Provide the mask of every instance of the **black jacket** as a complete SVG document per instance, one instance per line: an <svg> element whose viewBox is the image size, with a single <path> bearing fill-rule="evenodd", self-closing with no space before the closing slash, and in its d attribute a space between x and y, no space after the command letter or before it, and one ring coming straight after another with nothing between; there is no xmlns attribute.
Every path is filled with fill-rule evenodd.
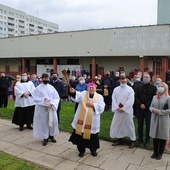
<svg viewBox="0 0 170 170"><path fill-rule="evenodd" d="M137 109L139 110L143 110L140 107L141 104L144 104L146 108L144 110L148 111L154 95L156 95L157 89L155 85L148 83L150 84L143 84L137 87L135 95L135 100L137 105Z"/></svg>

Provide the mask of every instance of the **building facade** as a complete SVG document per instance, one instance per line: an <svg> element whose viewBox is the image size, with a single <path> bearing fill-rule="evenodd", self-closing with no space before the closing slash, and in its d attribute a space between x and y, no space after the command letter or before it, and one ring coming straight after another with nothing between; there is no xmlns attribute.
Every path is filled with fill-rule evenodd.
<svg viewBox="0 0 170 170"><path fill-rule="evenodd" d="M60 32L58 33L19 37L0 39L0 72L5 72L12 75L20 74L23 72L30 74L37 72L37 65L41 64L46 65L52 65L54 71L58 71L59 65L66 65L65 69L68 69L68 65L80 65L81 70L83 68L89 71L92 77L93 78L97 73L104 74L108 71L112 70L115 71L123 68L127 74L132 70L139 69L143 72L146 71L153 71L154 75L153 80L158 77L165 79L166 70L170 69L169 59L170 55L170 25L154 25L152 26L126 27L119 28L101 29L81 31Z"/></svg>
<svg viewBox="0 0 170 170"><path fill-rule="evenodd" d="M157 15L157 24L170 24L170 0L158 0L158 8L157 12L158 10Z"/></svg>
<svg viewBox="0 0 170 170"><path fill-rule="evenodd" d="M38 34L51 33L58 32L58 24L57 24L50 22L44 20L27 14L24 12L8 7L0 4L0 38L9 37L21 36L28 35L34 35Z"/></svg>

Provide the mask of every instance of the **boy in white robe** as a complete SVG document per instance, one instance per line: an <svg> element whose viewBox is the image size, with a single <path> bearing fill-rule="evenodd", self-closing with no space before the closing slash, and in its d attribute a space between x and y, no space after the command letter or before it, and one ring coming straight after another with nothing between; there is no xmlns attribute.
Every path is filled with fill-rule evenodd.
<svg viewBox="0 0 170 170"><path fill-rule="evenodd" d="M41 138L44 139L43 142L43 146L47 145L49 139L53 142L55 143L56 141L54 137L55 136L59 133L58 122L57 114L56 113L60 99L58 93L52 85L48 84L49 80L49 76L47 73L43 73L45 74L42 74L42 83L38 86L36 88L33 94L34 102L36 103L35 110L34 118L33 123L34 121L33 137L37 138Z"/></svg>
<svg viewBox="0 0 170 170"><path fill-rule="evenodd" d="M15 106L17 107L17 108L14 113L12 123L19 125L19 130L22 131L23 131L24 124L26 124L28 129L32 130L31 124L33 123L34 110L35 104L33 99L32 94L35 88L33 83L30 81L28 81L28 77L26 73L23 73L21 77L21 81L16 83L15 88L14 86L14 91L16 98Z"/></svg>
<svg viewBox="0 0 170 170"><path fill-rule="evenodd" d="M123 143L122 138L125 137L129 137L131 141L129 148L134 148L135 146L136 135L135 134L135 129L133 119L133 110L134 96L134 92L132 88L127 85L127 80L125 76L120 76L120 86L116 87L113 92L112 97L112 112L114 112L115 113L111 124L110 131L110 137L112 138L116 138L118 139L117 142L116 142L111 145L115 146L119 145Z"/></svg>
<svg viewBox="0 0 170 170"><path fill-rule="evenodd" d="M104 101L103 96L97 93L96 94L96 89L97 85L91 82L92 83L88 83L88 91L84 91L80 92L74 90L76 89L71 88L70 91L72 98L72 100L80 104L78 106L72 124L73 129L74 129L69 141L76 145L79 151L79 157L83 157L85 152L85 149L88 148L90 149L92 156L97 156L97 150L100 146L99 145L99 141L98 134L100 130L100 114L104 111L105 105Z"/></svg>

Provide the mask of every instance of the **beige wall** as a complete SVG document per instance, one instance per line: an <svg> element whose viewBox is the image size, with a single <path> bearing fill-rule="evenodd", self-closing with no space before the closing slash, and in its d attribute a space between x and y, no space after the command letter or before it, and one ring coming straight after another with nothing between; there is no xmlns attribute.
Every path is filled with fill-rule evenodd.
<svg viewBox="0 0 170 170"><path fill-rule="evenodd" d="M77 31L71 32L63 32L54 34L38 35L12 38L0 39L0 58L18 58L22 57L26 58L41 57L88 57L97 56L95 57L110 56L114 57L117 56L152 56L150 55L159 56L157 55L165 56L170 55L170 25L158 25L156 26L133 27L125 28L102 29L98 30Z"/></svg>

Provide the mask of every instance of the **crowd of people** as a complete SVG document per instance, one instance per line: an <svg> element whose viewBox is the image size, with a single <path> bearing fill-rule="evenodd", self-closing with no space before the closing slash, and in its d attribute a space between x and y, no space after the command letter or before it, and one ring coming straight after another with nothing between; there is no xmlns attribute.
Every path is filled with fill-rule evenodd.
<svg viewBox="0 0 170 170"><path fill-rule="evenodd" d="M124 144L123 137L129 137L130 141L129 149L130 149L143 143L144 147L146 148L150 146L150 136L153 140L153 147L154 151L151 157L160 160L164 152L170 152L170 102L168 82L165 83L158 77L154 83L149 72L143 72L135 69L133 73L132 77L126 75L125 71L108 71L103 77L100 73L92 79L89 75L69 76L69 82L66 76L59 80L58 74L54 72L51 76L44 72L40 79L34 74L29 76L25 73L16 76L16 81L12 84L13 98L15 101L15 109L12 122L19 126L20 131L24 131L24 125L33 132L34 138L43 138L43 146L47 145L49 141L56 143L55 136L60 132L60 113L62 102L62 100L71 101L75 103L75 107L74 116L72 124L73 130L69 141L76 145L79 152L80 157L84 156L86 147L90 149L92 156L97 156L97 150L100 147L98 135L100 131L100 114L111 109L114 114L110 128L110 137L118 139L111 145L115 146ZM5 73L1 73L0 84L0 107L7 107L8 99L8 89L10 85L8 78L5 75ZM137 134L136 136L133 118L137 118ZM144 122L147 129L144 132ZM135 139L137 135L139 139Z"/></svg>

